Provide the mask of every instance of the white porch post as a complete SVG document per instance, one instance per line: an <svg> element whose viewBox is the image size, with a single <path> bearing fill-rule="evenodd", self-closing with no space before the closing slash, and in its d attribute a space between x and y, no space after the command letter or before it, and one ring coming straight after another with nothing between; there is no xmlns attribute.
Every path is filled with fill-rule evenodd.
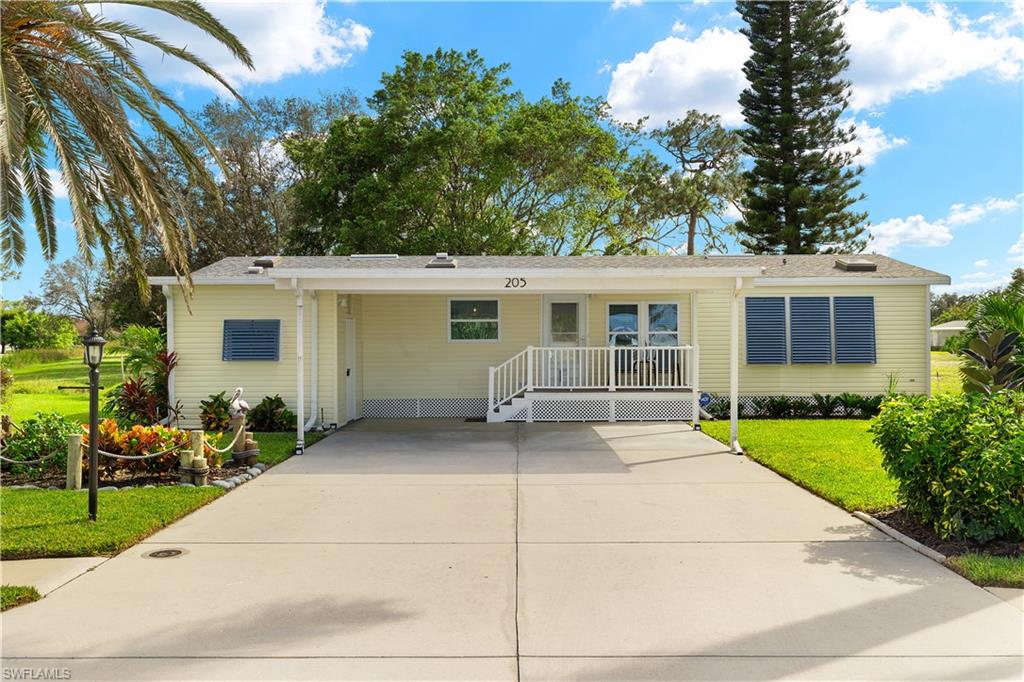
<svg viewBox="0 0 1024 682"><path fill-rule="evenodd" d="M304 454L304 429L305 425L304 408L304 295L302 287L294 283L296 299L296 361L297 375L296 379L297 397L297 428L295 454L300 455Z"/></svg>
<svg viewBox="0 0 1024 682"><path fill-rule="evenodd" d="M694 430L700 430L699 353L698 338L697 305L696 301L697 291L691 291L690 296L690 344L692 348L690 354L690 380L692 392L692 423Z"/></svg>
<svg viewBox="0 0 1024 682"><path fill-rule="evenodd" d="M729 374L730 394L730 443L733 451L737 454L743 453L738 441L738 397L739 375L739 299L742 286L742 279L737 277L731 294L730 305L730 370Z"/></svg>

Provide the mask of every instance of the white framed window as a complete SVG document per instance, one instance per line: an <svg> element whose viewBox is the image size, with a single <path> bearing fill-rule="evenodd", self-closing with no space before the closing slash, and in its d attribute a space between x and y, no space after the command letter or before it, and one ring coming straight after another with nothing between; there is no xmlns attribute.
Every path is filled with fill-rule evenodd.
<svg viewBox="0 0 1024 682"><path fill-rule="evenodd" d="M663 347L680 345L679 322L679 302L619 302L609 303L607 309L607 341L609 346L622 347Z"/></svg>
<svg viewBox="0 0 1024 682"><path fill-rule="evenodd" d="M448 342L498 342L500 338L500 305L498 299L448 299Z"/></svg>

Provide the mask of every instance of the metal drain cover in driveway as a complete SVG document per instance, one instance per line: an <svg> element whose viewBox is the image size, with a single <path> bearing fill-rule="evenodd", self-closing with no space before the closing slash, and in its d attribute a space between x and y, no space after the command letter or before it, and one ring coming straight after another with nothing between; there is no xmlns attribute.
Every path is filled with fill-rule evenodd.
<svg viewBox="0 0 1024 682"><path fill-rule="evenodd" d="M169 548L165 549L154 550L143 555L144 558L164 559L165 558L176 558L188 552L186 550L177 548Z"/></svg>

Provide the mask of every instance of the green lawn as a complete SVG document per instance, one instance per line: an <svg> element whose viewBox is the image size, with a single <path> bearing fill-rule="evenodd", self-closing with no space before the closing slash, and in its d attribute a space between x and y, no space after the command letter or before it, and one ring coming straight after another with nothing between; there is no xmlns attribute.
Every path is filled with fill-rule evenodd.
<svg viewBox="0 0 1024 682"><path fill-rule="evenodd" d="M34 587L26 586L2 585L0 588L0 611L4 610L40 599L41 595Z"/></svg>
<svg viewBox="0 0 1024 682"><path fill-rule="evenodd" d="M255 432L252 437L259 444L260 450L259 461L265 463L268 467L275 466L293 455L295 444L295 432ZM306 448L323 439L325 434L313 432L305 433L305 442ZM224 447L232 439L232 434L226 433L220 437L219 447ZM230 460L230 453L226 453L222 456L226 462Z"/></svg>
<svg viewBox="0 0 1024 682"><path fill-rule="evenodd" d="M881 467L881 453L875 446L868 431L870 420L744 420L740 422L740 442L750 457L809 490L849 511L878 511L898 505L895 483ZM1015 587L1024 587L1024 556L1001 557L978 554L966 554L949 558L950 566L976 584ZM725 444L729 437L729 421L702 422L703 431Z"/></svg>
<svg viewBox="0 0 1024 682"><path fill-rule="evenodd" d="M99 493L98 520L90 523L87 514L87 493L82 491L0 490L0 555L4 559L112 555L125 549L224 493L219 487L193 488L169 486L152 489L136 489Z"/></svg>
<svg viewBox="0 0 1024 682"><path fill-rule="evenodd" d="M74 351L72 358L54 361L20 364L17 352L4 357L2 362L9 363L14 376L13 391L6 397L3 410L11 416L12 420L16 423L32 416L37 412L59 412L76 421L84 422L88 421L88 390L58 390L58 386L65 385L88 386L88 367L83 364L80 352ZM121 382L120 357L107 354L101 367L101 385L111 387Z"/></svg>
<svg viewBox="0 0 1024 682"><path fill-rule="evenodd" d="M959 359L953 354L942 351L931 351L931 385L933 394L954 393L962 393L962 381L958 371Z"/></svg>
<svg viewBox="0 0 1024 682"><path fill-rule="evenodd" d="M740 421L740 441L750 457L826 499L848 510L876 511L896 506L896 484L881 467L881 454L875 446L867 430L870 424L868 420L849 419L785 420L751 420ZM702 422L702 427L707 434L724 443L729 439L729 422L724 421Z"/></svg>

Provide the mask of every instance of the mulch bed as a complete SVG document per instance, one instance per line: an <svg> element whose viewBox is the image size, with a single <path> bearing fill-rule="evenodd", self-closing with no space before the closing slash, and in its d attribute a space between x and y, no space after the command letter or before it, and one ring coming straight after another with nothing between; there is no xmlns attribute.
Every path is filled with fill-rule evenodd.
<svg viewBox="0 0 1024 682"><path fill-rule="evenodd" d="M902 533L930 548L942 553L948 557L963 554L974 553L1006 557L1024 556L1024 543L995 540L986 543L946 540L939 538L931 527L922 524L913 519L901 507L893 510L873 514L876 518Z"/></svg>
<svg viewBox="0 0 1024 682"><path fill-rule="evenodd" d="M181 482L176 463L172 469L164 472L134 471L121 469L115 471L113 477L108 476L101 466L99 486L114 486L175 485ZM6 471L2 475L3 486L34 485L43 488L54 486L64 490L66 479L66 472L52 470L33 474L21 473L16 475ZM221 467L211 467L208 479L209 482L231 478L246 470L249 466L242 464L236 465L228 454ZM87 472L83 470L83 487L87 486Z"/></svg>

